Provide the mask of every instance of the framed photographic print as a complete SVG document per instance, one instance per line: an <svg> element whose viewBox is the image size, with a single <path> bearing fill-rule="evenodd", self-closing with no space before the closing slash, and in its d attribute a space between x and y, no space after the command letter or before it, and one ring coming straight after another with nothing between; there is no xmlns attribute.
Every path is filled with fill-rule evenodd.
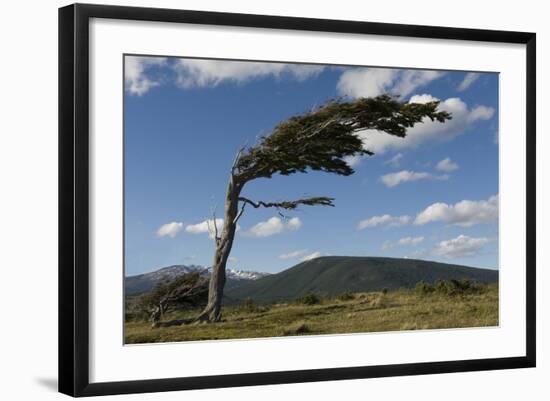
<svg viewBox="0 0 550 401"><path fill-rule="evenodd" d="M528 33L206 12L77 4L59 9L59 391L74 396L84 396L533 367L535 360L535 33Z"/></svg>

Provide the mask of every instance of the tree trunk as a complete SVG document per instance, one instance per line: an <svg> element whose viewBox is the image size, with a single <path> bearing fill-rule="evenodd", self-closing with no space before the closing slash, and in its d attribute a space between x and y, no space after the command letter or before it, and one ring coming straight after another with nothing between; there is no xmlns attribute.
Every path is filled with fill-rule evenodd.
<svg viewBox="0 0 550 401"><path fill-rule="evenodd" d="M218 238L215 220L214 223L215 239L216 247L209 286L208 304L196 320L207 322L216 322L221 320L221 307L224 287L226 280L226 265L233 243L237 224L236 219L238 212L239 196L242 189L242 184L237 181L232 174L228 184L225 203L223 228Z"/></svg>

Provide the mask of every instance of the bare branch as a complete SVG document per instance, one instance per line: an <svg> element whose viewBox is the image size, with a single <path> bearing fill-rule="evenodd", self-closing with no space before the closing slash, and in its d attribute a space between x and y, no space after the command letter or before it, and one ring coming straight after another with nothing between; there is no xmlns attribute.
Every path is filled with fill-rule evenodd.
<svg viewBox="0 0 550 401"><path fill-rule="evenodd" d="M255 202L247 198L243 197L239 197L239 200L256 208L264 207L265 208L274 208L290 210L294 210L300 205L314 206L315 205L330 206L334 206L333 202L334 198L326 197L313 197L298 199L299 200L276 202L269 202L259 201Z"/></svg>
<svg viewBox="0 0 550 401"><path fill-rule="evenodd" d="M245 207L247 203L245 201L242 205L242 206L236 217L234 218L233 223L236 224L242 215L244 211Z"/></svg>
<svg viewBox="0 0 550 401"><path fill-rule="evenodd" d="M218 229L216 221L216 205L215 205L211 208L212 214L212 220L214 228L211 227L209 218L206 218L206 222L209 235L212 235L217 245L220 239L221 239L218 234Z"/></svg>
<svg viewBox="0 0 550 401"><path fill-rule="evenodd" d="M220 238L218 235L218 231L216 217L216 215L215 206L212 211L213 217L214 233L214 237L216 244L219 242Z"/></svg>

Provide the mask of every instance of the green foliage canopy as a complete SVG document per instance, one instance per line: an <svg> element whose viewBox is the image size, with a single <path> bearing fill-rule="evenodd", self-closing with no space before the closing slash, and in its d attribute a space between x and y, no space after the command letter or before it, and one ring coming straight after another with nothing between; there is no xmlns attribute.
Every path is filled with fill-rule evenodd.
<svg viewBox="0 0 550 401"><path fill-rule="evenodd" d="M365 149L362 140L355 133L362 130L378 130L397 137L405 137L408 129L427 118L433 121L444 122L452 118L448 112L438 110L439 100L422 104L401 102L387 94L375 97L358 99L351 101L332 100L315 110L292 117L277 125L269 135L262 137L256 145L243 150L239 155L233 168L233 175L243 183L258 178L270 178L275 174L289 175L298 172L305 173L308 169L328 172L346 176L351 175L354 171L345 161L345 156L364 155L373 155L372 151Z"/></svg>

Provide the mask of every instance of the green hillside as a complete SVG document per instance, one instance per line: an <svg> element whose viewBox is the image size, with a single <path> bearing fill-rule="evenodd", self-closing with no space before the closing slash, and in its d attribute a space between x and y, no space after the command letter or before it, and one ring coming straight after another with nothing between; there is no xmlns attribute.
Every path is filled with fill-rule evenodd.
<svg viewBox="0 0 550 401"><path fill-rule="evenodd" d="M364 292L380 290L386 288L390 290L401 288L412 288L420 281L433 283L438 280L467 279L484 283L498 282L498 271L428 261L396 258L328 256L306 261L279 273L262 278L239 287L226 291L226 303L233 303L249 298L258 303L266 303L283 302L303 296L309 293L315 293L325 296L331 296L341 294L345 292Z"/></svg>

